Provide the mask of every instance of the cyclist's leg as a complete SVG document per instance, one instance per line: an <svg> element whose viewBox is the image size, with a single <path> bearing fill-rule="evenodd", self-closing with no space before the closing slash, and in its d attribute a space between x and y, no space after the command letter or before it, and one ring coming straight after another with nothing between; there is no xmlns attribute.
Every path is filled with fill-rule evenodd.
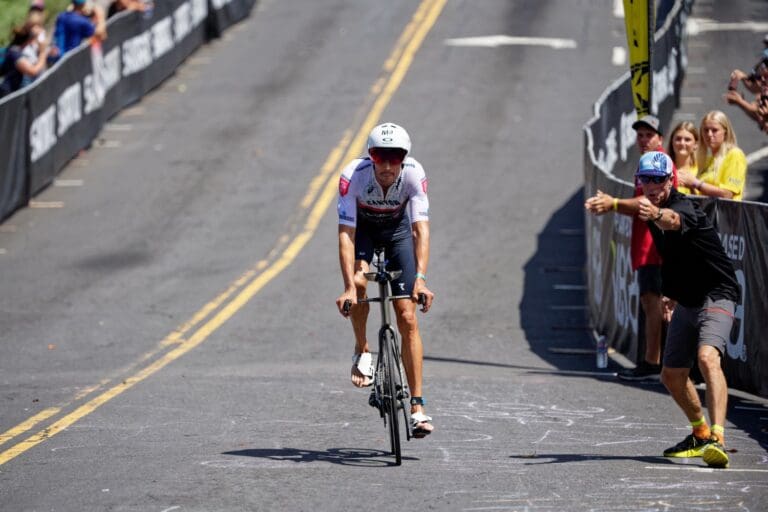
<svg viewBox="0 0 768 512"><path fill-rule="evenodd" d="M364 274L368 271L373 252L373 244L369 236L361 230L357 230L355 238L355 274L354 278L358 300L366 298L367 281ZM370 352L366 334L367 319L370 308L369 303L359 303L349 311L355 339L355 354ZM370 379L362 374L354 364L351 371L351 380L355 386L362 387L370 384Z"/></svg>
<svg viewBox="0 0 768 512"><path fill-rule="evenodd" d="M393 302L399 331L402 339L402 357L412 397L422 397L423 346L416 314L416 304L409 300L398 300ZM408 295L412 294L415 277L415 261L412 237L407 237L403 239L393 241L386 247L389 270L402 270L401 276L397 279L392 281L392 295ZM412 413L423 412L423 406L418 404L411 406Z"/></svg>

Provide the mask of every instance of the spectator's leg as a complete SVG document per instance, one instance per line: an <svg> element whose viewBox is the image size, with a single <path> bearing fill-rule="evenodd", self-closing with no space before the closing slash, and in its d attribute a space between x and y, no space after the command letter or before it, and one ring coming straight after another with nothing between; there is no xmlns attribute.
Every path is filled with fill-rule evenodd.
<svg viewBox="0 0 768 512"><path fill-rule="evenodd" d="M663 319L662 300L662 296L653 292L646 292L640 296L640 301L643 308L645 319L645 359L648 363L656 365L660 364L661 352L661 342Z"/></svg>

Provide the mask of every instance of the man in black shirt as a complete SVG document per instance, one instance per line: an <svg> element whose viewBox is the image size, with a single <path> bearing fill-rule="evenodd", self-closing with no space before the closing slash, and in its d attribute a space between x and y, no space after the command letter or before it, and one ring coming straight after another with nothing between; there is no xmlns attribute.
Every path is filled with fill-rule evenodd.
<svg viewBox="0 0 768 512"><path fill-rule="evenodd" d="M693 432L677 445L665 450L664 455L670 457L701 457L711 467L727 467L729 460L724 447L724 428L728 394L726 381L721 366L721 358L731 331L735 306L739 296L739 287L732 264L726 255L717 232L698 205L672 187L672 161L665 153L651 152L642 155L636 175L642 185L644 197L639 200L639 218L648 223L654 242L662 257L662 271L663 295L677 302L668 331L661 378L673 398L689 419ZM696 361L706 384L705 397L712 427L707 424L697 392L689 377L690 369Z"/></svg>

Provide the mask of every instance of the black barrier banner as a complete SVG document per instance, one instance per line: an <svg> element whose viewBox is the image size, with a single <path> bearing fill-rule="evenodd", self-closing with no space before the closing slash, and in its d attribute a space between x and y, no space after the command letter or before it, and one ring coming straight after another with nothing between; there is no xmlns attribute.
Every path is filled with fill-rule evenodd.
<svg viewBox="0 0 768 512"><path fill-rule="evenodd" d="M768 316L768 302L765 297L765 285L768 281L768 228L768 208L763 204L708 200L715 205L710 207L717 222L718 232L727 256L733 261L741 291L741 298L736 308L734 324L726 348L724 363L730 386L768 396L768 343L764 332L765 320Z"/></svg>
<svg viewBox="0 0 768 512"><path fill-rule="evenodd" d="M28 93L30 120L29 134L30 156L30 193L34 195L51 182L58 171L63 166L93 139L100 129L100 125L83 122L83 86L80 80L91 72L91 52L89 46L85 45L70 52L46 75L45 80L34 84Z"/></svg>
<svg viewBox="0 0 768 512"><path fill-rule="evenodd" d="M93 71L94 95L96 106L100 105L102 123L106 123L109 119L126 106L137 102L144 94L144 77L140 72L125 76L123 72L123 62L122 45L139 31L138 27L142 27L142 14L134 11L125 11L110 19L108 25L108 37L102 44L100 60L94 63Z"/></svg>
<svg viewBox="0 0 768 512"><path fill-rule="evenodd" d="M57 75L73 54L64 56L52 69L47 72L44 79L34 82L29 88L26 94L28 100L29 116L28 123L29 165L28 171L30 196L33 196L52 181L59 167L62 163L56 162L53 150L58 141L56 116L57 118L56 104L63 82Z"/></svg>
<svg viewBox="0 0 768 512"><path fill-rule="evenodd" d="M6 97L0 102L0 156L0 222L19 207L25 204L29 198L26 186L27 177L26 170L26 141L25 137L27 120L26 99L25 94L17 93Z"/></svg>
<svg viewBox="0 0 768 512"><path fill-rule="evenodd" d="M143 31L123 43L124 62L129 62L124 68L124 77L141 70L144 80L142 94L146 94L171 75L180 64L193 52L206 41L206 25L205 21L208 17L208 0L172 0L162 4L156 3L151 19L144 19Z"/></svg>
<svg viewBox="0 0 768 512"><path fill-rule="evenodd" d="M591 315L591 324L596 331L606 336L609 345L619 352L633 354L637 352L639 320L639 289L636 272L632 269L630 249L632 218L621 214L608 214L600 216L585 213L585 231L588 261L587 275L589 294L589 307ZM595 173L596 178L591 185L585 185L585 197L590 197L600 190L615 197L625 197L633 195L633 188L602 173Z"/></svg>
<svg viewBox="0 0 768 512"><path fill-rule="evenodd" d="M220 37L223 32L231 26L249 15L255 3L255 0L209 0L209 6L211 13L209 27L210 34L216 37Z"/></svg>

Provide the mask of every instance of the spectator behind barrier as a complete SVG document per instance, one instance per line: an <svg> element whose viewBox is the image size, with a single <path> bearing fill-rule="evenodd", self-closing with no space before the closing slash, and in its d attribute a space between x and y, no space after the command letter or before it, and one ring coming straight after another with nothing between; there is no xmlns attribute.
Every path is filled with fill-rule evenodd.
<svg viewBox="0 0 768 512"><path fill-rule="evenodd" d="M676 125L672 131L668 147L668 153L678 171L678 191L685 194L693 194L692 185L697 181L698 169L696 157L696 153L699 145L699 134L695 125L688 121L683 121Z"/></svg>
<svg viewBox="0 0 768 512"><path fill-rule="evenodd" d="M700 126L700 143L697 156L700 167L698 178L693 185L697 195L702 195L737 200L742 200L746 180L747 164L746 157L742 150L737 146L736 136L731 123L726 115L720 111L711 111L703 117Z"/></svg>
<svg viewBox="0 0 768 512"><path fill-rule="evenodd" d="M28 12L26 21L34 24L39 27L38 35L35 41L24 48L24 55L33 65L41 58L47 59L48 65L52 65L57 59L59 55L59 49L54 45L52 45L45 28L46 15L44 8L44 4L42 0L33 0ZM49 46L49 51L46 58L42 56L42 49ZM25 76L24 85L27 85L33 80Z"/></svg>
<svg viewBox="0 0 768 512"><path fill-rule="evenodd" d="M32 80L41 74L46 68L48 54L51 48L44 42L38 57L35 53L32 58L25 54L25 49L36 43L41 27L33 22L27 22L21 27L14 28L11 38L11 43L7 50L0 72L4 79L0 85L0 97L4 96L21 88L24 84L25 77Z"/></svg>
<svg viewBox="0 0 768 512"><path fill-rule="evenodd" d="M738 68L732 71L727 92L724 97L728 103L740 107L745 114L756 122L761 130L768 133L768 47L762 53L762 58L748 74ZM751 96L755 97L754 101L748 101L738 90L738 84L743 84Z"/></svg>
<svg viewBox="0 0 768 512"><path fill-rule="evenodd" d="M150 2L146 2L143 0L113 0L109 5L107 13L107 17L110 18L116 14L125 10L143 12L150 11L154 5Z"/></svg>
<svg viewBox="0 0 768 512"><path fill-rule="evenodd" d="M82 41L93 36L99 39L106 39L105 17L103 9L99 6L89 4L84 0L72 0L72 4L68 10L59 14L56 21L55 38L56 44L63 54L79 46Z"/></svg>

